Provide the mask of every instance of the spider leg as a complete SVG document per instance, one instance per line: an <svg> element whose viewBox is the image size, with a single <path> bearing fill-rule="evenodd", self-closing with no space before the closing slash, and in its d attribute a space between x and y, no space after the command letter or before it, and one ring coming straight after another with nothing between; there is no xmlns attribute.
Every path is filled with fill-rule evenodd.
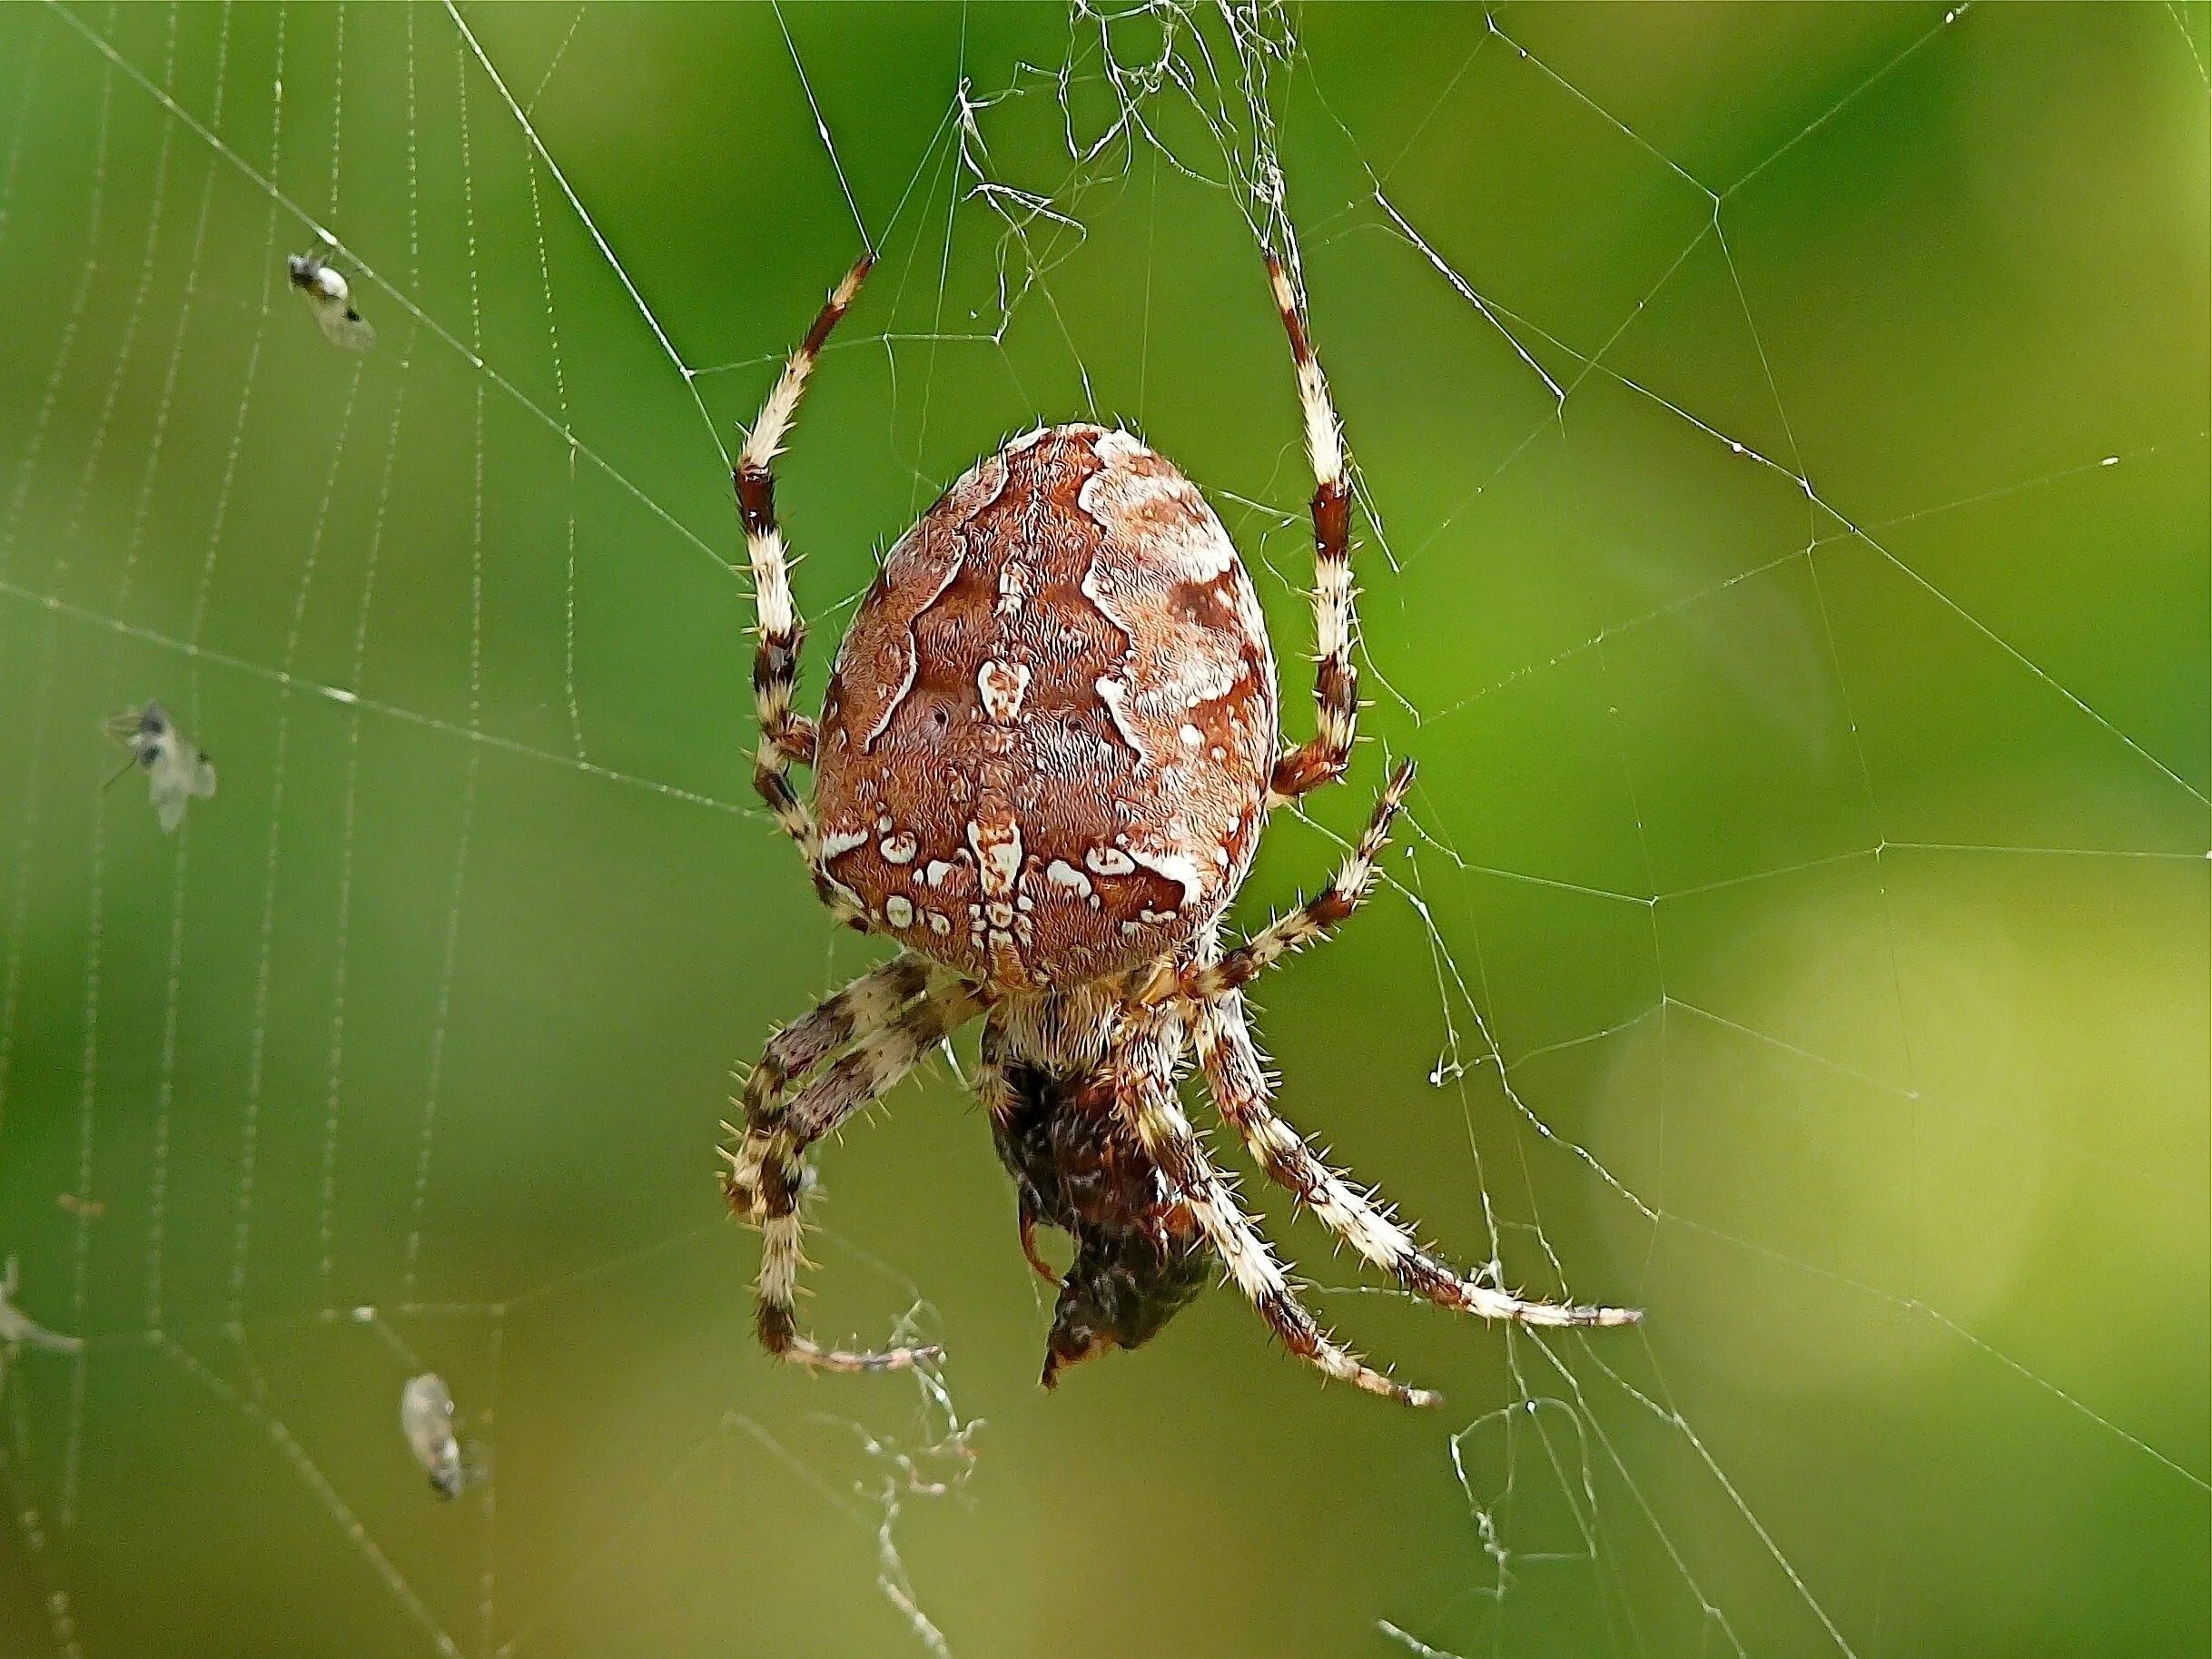
<svg viewBox="0 0 2212 1659"><path fill-rule="evenodd" d="M1414 764L1407 760L1396 770L1379 798L1368 827L1329 885L1237 948L1224 953L1218 962L1186 969L1179 987L1181 995L1205 1004L1244 984L1285 956L1328 935L1362 903L1373 884L1375 864L1414 777Z"/></svg>
<svg viewBox="0 0 2212 1659"><path fill-rule="evenodd" d="M1393 1276L1403 1287L1441 1306L1486 1318L1544 1327L1613 1326L1634 1322L1641 1315L1633 1309L1536 1302L1468 1280L1421 1248L1414 1237L1317 1156L1297 1131L1274 1111L1267 1072L1253 1041L1239 992L1229 990L1198 1010L1194 1034L1200 1063L1217 1106L1269 1177L1307 1204L1320 1220L1368 1261Z"/></svg>
<svg viewBox="0 0 2212 1659"><path fill-rule="evenodd" d="M800 849L824 902L840 920L864 928L864 913L826 875L821 856L818 827L789 780L790 766L814 763L817 736L815 723L791 706L805 630L792 597L785 549L775 510L773 462L789 431L806 383L828 334L848 309L873 262L872 254L858 262L834 290L801 344L787 360L744 443L734 470L734 480L754 583L759 637L752 676L761 734L753 782L780 826Z"/></svg>
<svg viewBox="0 0 2212 1659"><path fill-rule="evenodd" d="M895 1085L940 1043L983 1009L984 1000L973 986L945 970L938 969L927 992L888 1022L860 1032L854 1047L812 1078L787 1100L775 1130L804 1147L836 1131L854 1113Z"/></svg>
<svg viewBox="0 0 2212 1659"><path fill-rule="evenodd" d="M1413 1407L1439 1404L1442 1397L1431 1391L1411 1388L1372 1368L1337 1343L1298 1299L1280 1263L1251 1220L1240 1210L1223 1178L1209 1158L1177 1099L1173 1075L1183 1036L1180 1013L1172 1006L1133 1011L1124 1032L1123 1058L1116 1083L1116 1106L1179 1197L1187 1204L1237 1286L1289 1349L1328 1376Z"/></svg>
<svg viewBox="0 0 2212 1659"><path fill-rule="evenodd" d="M944 1038L981 1009L981 1000L966 983L947 975L900 1007L886 1001L902 983L901 958L856 982L805 1019L780 1032L746 1086L746 1125L736 1148L726 1150L725 1193L734 1213L762 1227L763 1252L757 1284L756 1329L764 1347L777 1357L815 1368L847 1372L900 1369L937 1357L934 1348L899 1347L874 1352L827 1348L797 1330L795 1300L802 1252L807 1150L900 1081ZM838 1033L852 1043L845 1052L793 1091L792 1071L817 1063L838 1045ZM866 1022L855 1012L871 1011Z"/></svg>
<svg viewBox="0 0 2212 1659"><path fill-rule="evenodd" d="M1317 581L1314 597L1317 634L1317 736L1279 759L1270 782L1270 805L1292 799L1343 776L1354 740L1358 701L1357 675L1352 657L1354 600L1348 546L1350 492L1345 469L1341 430L1297 297L1280 262L1270 253L1267 262L1271 285L1289 341L1297 376L1308 453L1318 485L1309 505L1315 531Z"/></svg>
<svg viewBox="0 0 2212 1659"><path fill-rule="evenodd" d="M927 987L930 963L915 953L904 953L864 973L802 1018L776 1032L746 1082L742 1102L749 1121L764 1121L777 1111L789 1081L851 1042L858 1033L883 1024Z"/></svg>

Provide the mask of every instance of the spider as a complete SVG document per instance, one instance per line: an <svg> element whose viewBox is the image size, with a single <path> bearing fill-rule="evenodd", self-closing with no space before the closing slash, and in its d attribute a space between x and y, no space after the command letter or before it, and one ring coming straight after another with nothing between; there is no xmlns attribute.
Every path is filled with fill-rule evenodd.
<svg viewBox="0 0 2212 1659"><path fill-rule="evenodd" d="M1325 889L1232 949L1219 935L1269 813L1345 775L1357 716L1348 481L1340 431L1297 296L1279 260L1267 266L1291 350L1315 489L1318 734L1282 751L1272 653L1252 585L1218 517L1179 469L1127 432L1088 423L1042 427L974 465L890 548L840 647L819 724L792 707L803 635L774 502L774 467L825 341L859 292L871 255L838 284L778 376L733 473L758 608L756 787L839 922L896 939L904 949L775 1034L745 1081L720 1179L732 1212L763 1230L755 1327L773 1356L842 1373L899 1369L938 1358L927 1346L848 1352L802 1334L795 1308L810 1147L894 1085L950 1032L982 1016L977 1090L1016 1191L1022 1247L1059 1292L1042 1380L1103 1350L1144 1343L1222 1269L1288 1348L1328 1376L1412 1406L1438 1400L1364 1364L1321 1327L1211 1160L1178 1099L1178 1075L1191 1054L1220 1113L1260 1167L1372 1265L1438 1306L1537 1327L1630 1323L1634 1310L1537 1302L1466 1279L1428 1251L1277 1114L1242 989L1275 962L1330 933L1364 898L1414 768L1397 768L1358 844ZM1071 1236L1075 1259L1063 1278L1041 1262L1032 1238L1041 1222ZM815 771L811 809L792 784L795 765Z"/></svg>

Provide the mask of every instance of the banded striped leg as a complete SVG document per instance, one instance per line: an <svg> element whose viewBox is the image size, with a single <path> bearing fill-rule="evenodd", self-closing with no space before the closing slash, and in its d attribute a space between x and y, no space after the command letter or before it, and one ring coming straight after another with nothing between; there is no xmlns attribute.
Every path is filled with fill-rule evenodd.
<svg viewBox="0 0 2212 1659"><path fill-rule="evenodd" d="M1296 1130L1274 1111L1266 1070L1252 1039L1240 993L1231 990L1197 1010L1195 1034L1199 1061L1216 1105L1270 1179L1306 1203L1321 1221L1368 1262L1387 1272L1407 1289L1441 1306L1491 1318L1544 1327L1613 1326L1632 1323L1641 1317L1636 1310L1535 1301L1467 1280L1424 1249L1390 1215L1318 1158Z"/></svg>
<svg viewBox="0 0 2212 1659"><path fill-rule="evenodd" d="M754 692L761 732L753 782L782 829L796 844L813 875L817 893L840 920L865 930L864 913L827 878L823 867L817 826L788 778L791 765L813 764L818 737L815 723L792 708L798 659L806 632L793 600L786 555L775 509L773 464L792 425L809 376L830 331L850 306L873 262L872 254L859 261L834 290L799 347L792 353L743 444L733 476L754 580L759 637L753 671Z"/></svg>
<svg viewBox="0 0 2212 1659"><path fill-rule="evenodd" d="M1308 453L1318 485L1309 505L1315 531L1317 578L1314 597L1318 659L1316 697L1318 725L1315 737L1279 759L1270 784L1270 803L1280 804L1343 776L1355 736L1358 692L1351 642L1354 600L1348 547L1350 491L1345 468L1341 431L1298 301L1280 262L1270 253L1267 262L1271 286L1289 340L1297 376Z"/></svg>
<svg viewBox="0 0 2212 1659"><path fill-rule="evenodd" d="M748 1128L742 1131L726 1121L721 1127L737 1144L724 1148L722 1155L730 1167L723 1177L724 1192L734 1212L751 1221L759 1221L759 1152L781 1121L789 1083L865 1032L887 1024L928 986L929 963L916 954L904 953L869 970L800 1019L774 1033L761 1058L746 1078L739 1100Z"/></svg>
<svg viewBox="0 0 2212 1659"><path fill-rule="evenodd" d="M1415 765L1408 759L1396 770L1378 800L1368 825L1328 886L1213 963L1192 967L1182 975L1179 990L1183 995L1204 1004L1246 983L1283 957L1325 937L1357 908L1372 888L1376 863L1415 775Z"/></svg>
<svg viewBox="0 0 2212 1659"><path fill-rule="evenodd" d="M1332 1378L1413 1407L1439 1404L1440 1395L1407 1387L1366 1365L1334 1340L1297 1298L1278 1259L1251 1220L1239 1209L1223 1179L1208 1157L1177 1100L1173 1074L1183 1035L1180 1013L1172 1006L1134 1012L1116 1090L1117 1108L1175 1191L1189 1207L1233 1281L1289 1349Z"/></svg>
<svg viewBox="0 0 2212 1659"><path fill-rule="evenodd" d="M795 1299L802 1249L807 1150L901 1081L937 1044L981 1009L981 1002L967 983L948 976L872 1026L852 1028L852 1046L787 1098L783 1085L747 1100L747 1124L738 1147L726 1154L731 1166L724 1183L734 1212L761 1225L764 1250L757 1283L756 1332L773 1355L815 1368L850 1372L899 1369L937 1357L934 1348L899 1347L875 1352L827 1348L796 1330ZM825 1023L808 1041L820 1041Z"/></svg>

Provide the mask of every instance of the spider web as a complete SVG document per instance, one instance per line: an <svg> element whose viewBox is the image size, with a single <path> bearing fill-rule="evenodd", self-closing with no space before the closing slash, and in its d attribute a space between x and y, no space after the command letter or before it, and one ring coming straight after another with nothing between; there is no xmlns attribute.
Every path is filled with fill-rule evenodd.
<svg viewBox="0 0 2212 1659"><path fill-rule="evenodd" d="M85 1349L13 1356L0 1394L0 1646L27 1653L210 1652L250 1618L273 1647L481 1654L629 1651L1806 1653L2202 1645L2207 1536L2206 348L2206 10L1194 8L1162 3L1052 10L19 9L0 19L0 1248L22 1258L21 1307ZM1379 747L1425 763L1385 891L1338 943L1262 988L1288 1113L1502 1283L1648 1308L1634 1332L1482 1332L1357 1281L1311 1222L1246 1183L1348 1337L1450 1396L1441 1423L1315 1387L1218 1294L1153 1347L1032 1390L1047 1302L1012 1248L1004 1189L949 1061L827 1159L816 1323L947 1341L943 1378L808 1385L751 1352L741 1242L717 1216L706 1153L730 1063L871 956L830 932L745 787L751 734L727 453L796 332L859 243L880 262L812 391L781 491L821 662L883 546L975 453L1042 418L1126 420L1205 484L1256 570L1302 731L1308 481L1259 246L1294 269L1358 460L1366 721L1355 784L1274 827L1239 920L1314 882L1362 818ZM155 696L215 755L222 787L163 838L97 723ZM489 1473L450 1506L426 1492L391 1420L403 1378L444 1374ZM380 341L358 358L328 348L281 271L326 232Z"/></svg>

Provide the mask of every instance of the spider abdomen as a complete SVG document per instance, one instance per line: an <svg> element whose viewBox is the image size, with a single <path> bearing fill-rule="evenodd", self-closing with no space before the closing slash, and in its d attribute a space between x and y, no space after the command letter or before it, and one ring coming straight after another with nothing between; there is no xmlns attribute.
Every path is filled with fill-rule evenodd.
<svg viewBox="0 0 2212 1659"><path fill-rule="evenodd" d="M1216 921L1249 866L1279 736L1273 664L1257 597L1228 535L1196 489L1170 463L1125 433L1075 424L1032 432L972 468L891 550L847 632L828 692L817 753L816 805L826 874L864 905L873 924L978 981L1006 990L1081 983L1170 954Z"/></svg>

